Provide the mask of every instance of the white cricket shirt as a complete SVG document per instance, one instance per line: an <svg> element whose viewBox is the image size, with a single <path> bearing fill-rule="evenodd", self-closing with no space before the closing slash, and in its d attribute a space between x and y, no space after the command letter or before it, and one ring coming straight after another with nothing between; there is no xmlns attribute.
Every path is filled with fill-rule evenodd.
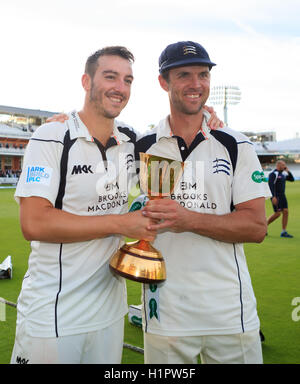
<svg viewBox="0 0 300 384"><path fill-rule="evenodd" d="M146 332L170 336L228 334L233 334L253 330L260 326L256 308L256 302L242 244L226 243L190 232L178 233L163 231L156 239L153 245L162 253L166 263L167 278L165 282L155 286L143 285L143 327ZM211 132L206 123L208 116L206 112L202 127L189 149L183 140L172 135L168 119L162 120L153 132L137 142L137 151L153 154L185 162L184 175L171 197L187 208L197 212L219 215L230 213L233 205L260 197L270 197L270 192L254 149L247 137L240 133L226 128Z"/></svg>
<svg viewBox="0 0 300 384"><path fill-rule="evenodd" d="M18 302L18 320L25 319L27 331L31 336L44 337L55 337L75 334L97 330L108 326L123 317L127 311L126 287L124 279L114 276L109 269L109 259L116 250L120 240L119 236L111 236L106 238L68 244L58 244L35 241L31 243L31 252L29 257L28 270L25 276ZM93 139L75 111L69 115L69 120L62 124L57 122L41 125L33 135L26 150L22 174L18 183L15 195L17 202L20 197L38 196L47 199L56 207L58 194L62 210L78 215L91 216L95 215L118 214L127 211L128 196L127 189L127 176L134 167L133 157L135 133L121 123L115 122L113 134L105 148ZM69 150L67 164L65 160L64 145L65 134L69 130L73 144ZM66 166L65 188L59 188L62 178L61 167L62 156Z"/></svg>

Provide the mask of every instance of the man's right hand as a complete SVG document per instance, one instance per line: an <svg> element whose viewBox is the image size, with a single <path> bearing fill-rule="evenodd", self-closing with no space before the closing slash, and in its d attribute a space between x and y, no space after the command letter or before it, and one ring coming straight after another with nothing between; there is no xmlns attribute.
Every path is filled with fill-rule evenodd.
<svg viewBox="0 0 300 384"><path fill-rule="evenodd" d="M273 197L272 198L272 204L276 206L277 206L278 202L277 198L275 196Z"/></svg>
<svg viewBox="0 0 300 384"><path fill-rule="evenodd" d="M46 121L46 123L53 122L59 122L63 123L70 118L69 117L67 114L61 113L60 114L56 114L51 117L49 117Z"/></svg>
<svg viewBox="0 0 300 384"><path fill-rule="evenodd" d="M126 214L122 215L124 220L124 225L121 230L121 235L125 236L129 238L142 240L153 241L155 240L157 234L157 230L149 230L149 225L153 224L153 220L143 216L141 210L138 211L130 212Z"/></svg>

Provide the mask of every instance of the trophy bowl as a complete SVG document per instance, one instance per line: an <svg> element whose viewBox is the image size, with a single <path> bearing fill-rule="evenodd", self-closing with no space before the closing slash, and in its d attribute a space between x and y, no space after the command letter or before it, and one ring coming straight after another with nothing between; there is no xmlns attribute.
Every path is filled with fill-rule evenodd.
<svg viewBox="0 0 300 384"><path fill-rule="evenodd" d="M135 242L125 244L112 256L109 266L112 272L131 280L143 283L153 284L162 282L166 280L166 269L165 262L161 253L151 245L150 241L140 240ZM170 196L181 177L183 173L184 163L171 159L144 153L140 153L140 188L142 192L148 196L150 200L159 199Z"/></svg>

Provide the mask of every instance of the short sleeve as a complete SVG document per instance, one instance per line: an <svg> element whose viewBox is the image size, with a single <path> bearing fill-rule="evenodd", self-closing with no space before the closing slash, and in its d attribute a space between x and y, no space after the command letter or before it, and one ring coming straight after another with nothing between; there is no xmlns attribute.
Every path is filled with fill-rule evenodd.
<svg viewBox="0 0 300 384"><path fill-rule="evenodd" d="M267 198L272 196L268 185L268 181L264 174L260 163L256 153L252 144L246 141L242 143L238 143L238 154L236 167L233 180L233 204L236 205L256 198L263 197Z"/></svg>
<svg viewBox="0 0 300 384"><path fill-rule="evenodd" d="M26 197L36 196L48 199L54 206L58 191L60 179L60 161L63 148L63 142L64 130L62 126L59 127L58 135L55 134L55 127L46 124L43 126L39 127L30 140L25 153L22 170L17 186L15 194L15 199L19 204L19 197Z"/></svg>

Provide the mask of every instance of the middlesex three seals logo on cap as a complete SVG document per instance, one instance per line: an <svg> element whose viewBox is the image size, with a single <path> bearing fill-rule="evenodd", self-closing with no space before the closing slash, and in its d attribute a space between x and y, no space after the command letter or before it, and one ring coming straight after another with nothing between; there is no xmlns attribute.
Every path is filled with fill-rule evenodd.
<svg viewBox="0 0 300 384"><path fill-rule="evenodd" d="M184 66L195 65L208 65L210 70L216 64L210 61L209 55L206 51L203 46L198 43L191 41L181 41L169 45L163 50L159 58L159 70L161 74L173 68Z"/></svg>
<svg viewBox="0 0 300 384"><path fill-rule="evenodd" d="M192 54L196 55L197 54L196 49L196 47L191 45L187 45L189 46L184 46L183 49L183 54L185 55Z"/></svg>

